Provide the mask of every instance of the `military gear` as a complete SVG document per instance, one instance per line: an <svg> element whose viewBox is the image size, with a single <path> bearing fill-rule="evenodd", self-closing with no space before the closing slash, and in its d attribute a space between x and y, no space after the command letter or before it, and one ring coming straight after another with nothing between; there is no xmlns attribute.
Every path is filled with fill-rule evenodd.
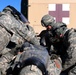
<svg viewBox="0 0 76 75"><path fill-rule="evenodd" d="M42 46L37 46L36 45L34 46L32 44L28 43L28 45L27 45L27 43L26 44L25 43L22 49L24 49L23 52L21 55L20 59L19 59L19 62L20 64L17 64L16 67L15 66L13 71L14 74L13 75L17 75L20 71L21 70L21 73L20 74L22 74L23 68L26 67L25 70L29 68L29 66L31 67L31 65L34 65L37 66L40 70L39 72L41 71L41 74L40 75L46 75L47 70L46 69L47 68L48 60L49 60L49 56L47 50L43 47ZM31 71L26 71L23 74L26 72L26 75L27 75L27 72L31 72ZM39 70L36 67L37 71ZM19 72L17 70L20 69ZM20 67L17 67L20 66ZM27 47L28 46L28 47ZM30 70L30 69L29 69ZM33 71L32 72L33 72ZM36 71L35 71L36 72ZM16 73L17 72L17 73Z"/></svg>
<svg viewBox="0 0 76 75"><path fill-rule="evenodd" d="M75 66L73 69L72 68L68 74L69 75L76 75L76 63Z"/></svg>
<svg viewBox="0 0 76 75"><path fill-rule="evenodd" d="M46 47L50 55L50 51L53 52L55 50L52 49L52 45L55 43L59 42L60 40L54 36L56 35L52 33L54 32L50 30L44 30L39 34L40 38L40 44L45 47Z"/></svg>
<svg viewBox="0 0 76 75"><path fill-rule="evenodd" d="M33 44L39 45L39 43L36 37L35 38L35 33L32 27L26 24L27 22L28 21L23 22L21 16L20 18L21 14L15 9L11 7L13 6L6 6L8 7L4 8L2 12L0 12L0 51L1 59L0 57L1 62L0 60L0 66L1 64L0 69L3 71L7 71L2 69L7 69L7 67L6 67L12 59L14 55L18 54L16 53L13 52L16 50L15 46L16 47L18 47L18 44L20 46L21 45L26 41L28 41ZM13 49L14 51L12 51Z"/></svg>
<svg viewBox="0 0 76 75"><path fill-rule="evenodd" d="M51 59L49 62L48 73L49 71L48 75L60 75L60 74L62 70L62 62L60 57L58 55L57 58ZM52 56L54 55L51 56L54 57L56 55Z"/></svg>
<svg viewBox="0 0 76 75"><path fill-rule="evenodd" d="M12 6L9 5L7 6L3 9L3 12L7 12L10 11L15 18L16 16L16 19L20 19L23 23L29 23L29 21L25 18L23 14L19 12Z"/></svg>
<svg viewBox="0 0 76 75"><path fill-rule="evenodd" d="M65 23L61 22L57 22L56 24L55 22L53 29L56 35L59 36L62 34L63 36L65 33L65 31L67 28L66 29L67 25Z"/></svg>
<svg viewBox="0 0 76 75"><path fill-rule="evenodd" d="M13 10L11 6L9 7L8 5L6 8L3 9L3 12L0 12L0 23L2 24L0 26L3 27L7 32L11 34L12 38L11 41L16 42L17 44L26 40L32 43L34 43L38 45L39 43L36 37L35 37L35 33L32 27L28 25L27 25L21 21L21 20L18 18L20 13L17 11L17 12L15 11L13 12L14 9ZM9 10L10 9L10 11ZM6 10L8 10L6 11ZM8 21L10 21L8 22ZM11 7L11 8L10 7ZM16 14L17 13L17 14ZM15 15L16 15L16 16ZM33 40L33 41L32 41Z"/></svg>
<svg viewBox="0 0 76 75"><path fill-rule="evenodd" d="M8 75L9 75L12 74L10 75L30 75L28 74L37 75L51 75L52 74L59 75L61 71L61 67L59 68L57 67L55 62L53 61L55 60L50 60L50 58L47 51L44 47L40 46L33 45L27 42L25 42L25 43L22 47L24 48L20 48L24 50L22 50L23 52L19 55L21 55L19 61L18 62L14 62L13 66L12 64L11 67L11 68L8 69ZM59 64L60 66L61 64L60 59L56 59ZM9 70L11 70L12 67L12 71L11 73L10 71L10 74L9 73Z"/></svg>
<svg viewBox="0 0 76 75"><path fill-rule="evenodd" d="M67 35L66 33L65 36L65 41L69 43L66 43L68 44L67 48L68 46L67 51L68 57L67 55L66 60L64 66L65 69L68 68L76 63L76 59L75 56L76 58L75 52L76 54L76 47L75 43L76 45L75 39L76 41L75 36L76 38L76 33L75 29L69 29L69 30L68 34L66 31ZM67 38L68 40L66 41ZM67 37L67 36L68 36L69 37ZM65 45L66 45L67 44L65 44Z"/></svg>
<svg viewBox="0 0 76 75"><path fill-rule="evenodd" d="M9 34L3 27L0 27L0 54L2 54L2 50L7 46L11 38L10 32ZM0 23L0 25L1 25L1 24Z"/></svg>
<svg viewBox="0 0 76 75"><path fill-rule="evenodd" d="M41 22L42 26L48 27L46 26L50 25L53 26L53 24L55 21L53 16L46 14L48 15L44 15L41 20Z"/></svg>
<svg viewBox="0 0 76 75"><path fill-rule="evenodd" d="M54 47L55 53L56 55L60 56L60 57L62 61L62 66L64 67L62 67L65 75L65 72L67 72L67 75L75 75L76 71L76 53L75 55L76 51L76 44L75 46L76 42L76 29L70 28L72 29L68 29L66 25L67 24L65 24L61 22L55 24L56 26L55 25L55 30L54 29L53 34L55 32L56 38L60 39L59 40L58 42L52 43L53 47ZM63 34L63 36L61 39L60 35ZM51 44L51 43L48 42L48 44L52 45ZM67 70L68 68L68 72Z"/></svg>
<svg viewBox="0 0 76 75"><path fill-rule="evenodd" d="M8 69L8 65L14 56L15 55L13 55L8 52L8 53L5 54L1 56L0 61L0 67L1 75L6 75L6 70Z"/></svg>
<svg viewBox="0 0 76 75"><path fill-rule="evenodd" d="M62 60L63 71L67 71L68 68L68 75L75 75L76 71L75 69L76 65L76 54L75 56L76 50L76 44L75 46L76 42L76 37L75 39L76 35L76 29L70 28L72 29L64 29L64 36L61 40L60 38L61 41L56 44L52 45L56 48L54 49L58 52L56 54L60 55L60 56ZM59 44L59 45L58 46L58 44Z"/></svg>
<svg viewBox="0 0 76 75"><path fill-rule="evenodd" d="M25 67L24 67L20 73L19 75L42 75L42 74L41 70L36 66L34 65L30 65Z"/></svg>

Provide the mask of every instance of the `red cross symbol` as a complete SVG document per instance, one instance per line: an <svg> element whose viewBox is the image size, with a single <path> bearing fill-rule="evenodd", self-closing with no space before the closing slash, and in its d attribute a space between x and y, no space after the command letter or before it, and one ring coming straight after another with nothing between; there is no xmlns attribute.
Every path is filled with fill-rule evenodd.
<svg viewBox="0 0 76 75"><path fill-rule="evenodd" d="M62 11L62 4L56 4L56 11L49 11L49 14L55 17L56 18L56 22L62 21L62 17L69 17L69 11Z"/></svg>

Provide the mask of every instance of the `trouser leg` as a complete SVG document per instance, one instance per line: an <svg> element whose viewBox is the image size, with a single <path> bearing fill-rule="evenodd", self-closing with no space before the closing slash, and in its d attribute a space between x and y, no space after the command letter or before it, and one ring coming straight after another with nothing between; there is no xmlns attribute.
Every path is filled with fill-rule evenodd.
<svg viewBox="0 0 76 75"><path fill-rule="evenodd" d="M8 63L12 60L13 56L12 54L8 52L9 53L7 53L3 55L2 56L0 59L0 70L2 75L5 75L6 73L6 71L8 67Z"/></svg>

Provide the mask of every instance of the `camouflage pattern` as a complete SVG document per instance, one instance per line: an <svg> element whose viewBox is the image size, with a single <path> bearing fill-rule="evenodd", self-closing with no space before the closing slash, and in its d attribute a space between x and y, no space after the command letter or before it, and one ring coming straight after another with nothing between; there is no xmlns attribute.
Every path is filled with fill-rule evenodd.
<svg viewBox="0 0 76 75"><path fill-rule="evenodd" d="M6 75L6 71L8 67L9 64L7 63L11 63L10 62L13 58L14 56L8 52L9 53L7 53L3 55L2 56L0 59L0 69L1 75ZM6 50L7 50L7 49L6 48Z"/></svg>
<svg viewBox="0 0 76 75"><path fill-rule="evenodd" d="M56 51L57 51L56 54L60 55L60 56L62 60L63 71L67 71L68 75L76 75L73 73L76 73L75 66L76 68L76 54L75 56L76 50L76 44L75 46L76 42L76 29L70 28L72 29L65 29L63 30L64 34L63 38L60 38L60 42L56 44L53 45ZM65 26L65 28L66 28L66 27ZM58 44L59 44L59 45L58 46Z"/></svg>
<svg viewBox="0 0 76 75"><path fill-rule="evenodd" d="M66 59L64 66L63 64L63 68L64 70L69 68L72 66L73 66L73 70L72 67L71 70L69 74L70 75L75 75L76 73L76 69L75 71L76 67L76 64L75 66L76 62L76 44L75 46L76 42L76 30L72 28L72 29L69 30L68 37L65 38L67 39L68 38L67 42L68 42L69 45L67 51L68 56L64 59Z"/></svg>
<svg viewBox="0 0 76 75"><path fill-rule="evenodd" d="M73 69L72 68L68 74L69 75L76 75L76 65Z"/></svg>
<svg viewBox="0 0 76 75"><path fill-rule="evenodd" d="M0 59L1 60L0 63L0 69L1 71L5 71L7 69L7 66L8 64L12 59L14 55L12 54L11 53L13 49L8 47L8 46L10 43L9 44L10 41L14 43L16 44L14 45L19 45L25 43L23 42L28 41L33 44L39 45L39 42L35 36L35 33L32 27L28 25L25 25L28 23L23 23L23 21L19 19L19 17L16 13L15 15L13 14L12 13L9 9L8 11L8 7L6 7L7 9L7 11L3 9L3 10L4 11L0 12L0 37L1 35L0 40L0 55L2 55ZM3 70L4 68L5 70Z"/></svg>
<svg viewBox="0 0 76 75"><path fill-rule="evenodd" d="M67 25L65 23L61 22L58 22L54 24L53 30L54 30L56 34L54 35L58 35L56 36L60 37L60 35L64 35L65 32L67 28Z"/></svg>
<svg viewBox="0 0 76 75"><path fill-rule="evenodd" d="M31 66L24 67L20 73L20 75L42 75L42 73L40 69L38 68L36 67L38 66L33 65L29 65Z"/></svg>
<svg viewBox="0 0 76 75"><path fill-rule="evenodd" d="M54 43L49 43L51 45L52 44L54 48L56 54L60 56L60 58L62 59L62 66L63 66L63 68L62 71L64 71L64 72L67 71L68 74L67 75L75 75L76 74L76 45L75 44L76 44L76 29L71 28L71 29L67 29L67 27L64 25L64 28L61 29L63 33L62 34L65 35L61 38L60 37L56 39L60 40L56 42L55 40ZM51 42L51 40L49 42ZM64 75L63 73L62 75ZM62 27L62 24L61 27ZM57 28L57 26L56 27ZM59 32L61 32L59 31ZM50 37L49 38L50 39ZM59 29L59 28L58 28ZM54 39L54 38L53 38ZM67 70L68 70L68 71Z"/></svg>
<svg viewBox="0 0 76 75"><path fill-rule="evenodd" d="M41 20L41 22L42 26L46 26L45 27L49 25L53 26L54 22L55 22L54 17L48 14L47 14L43 16Z"/></svg>
<svg viewBox="0 0 76 75"><path fill-rule="evenodd" d="M34 38L36 39L38 38L35 38L35 32L34 31L32 27L23 23L20 19L16 19L11 13L11 11L3 12L5 11L1 12L0 13L0 20L1 26L7 30L7 31L11 33L13 37L12 36L12 40L15 36L15 39L11 41L16 41L17 44L19 41L21 42L25 41L23 40L31 41L31 43ZM33 43L38 44L40 43L36 40L35 39L36 42L37 43L33 42ZM20 40L21 40L22 41L20 41Z"/></svg>
<svg viewBox="0 0 76 75"><path fill-rule="evenodd" d="M24 49L22 53L19 55L21 55L18 61L21 63L16 66L18 67L13 69L14 71L13 72L14 74L12 75L17 75L19 72L19 74L20 75L60 75L62 68L61 64L62 64L60 57L52 59L50 57L47 51L44 47L40 46L39 47L37 46L31 45L33 44L29 44L25 46L26 47L22 49ZM43 72L39 67L39 62L40 60L41 64L40 66L44 65L46 69L46 72ZM34 59L33 61L34 56L37 60L38 59L37 63ZM17 69L17 68L21 70L18 72L16 69ZM31 61L32 62L36 62L34 63L31 64ZM26 61L29 60L29 62ZM42 69L44 69L43 66ZM31 58L33 59L30 59ZM21 69L20 68L21 66Z"/></svg>
<svg viewBox="0 0 76 75"><path fill-rule="evenodd" d="M51 75L60 75L60 74L62 70L62 62L60 57L56 58L58 59L54 58L56 59L52 59L49 61L48 68L48 74Z"/></svg>
<svg viewBox="0 0 76 75"><path fill-rule="evenodd" d="M30 65L30 66L25 67L21 70L20 75L43 75L40 69L38 69L38 67L34 65ZM62 68L60 61L58 59L58 63L60 66L60 68L57 67L54 60L51 61L50 59L47 70L48 71L48 75L60 75ZM47 75L47 74L46 73L46 75Z"/></svg>
<svg viewBox="0 0 76 75"><path fill-rule="evenodd" d="M7 46L11 38L11 36L4 28L0 27L0 54L2 54L2 50Z"/></svg>

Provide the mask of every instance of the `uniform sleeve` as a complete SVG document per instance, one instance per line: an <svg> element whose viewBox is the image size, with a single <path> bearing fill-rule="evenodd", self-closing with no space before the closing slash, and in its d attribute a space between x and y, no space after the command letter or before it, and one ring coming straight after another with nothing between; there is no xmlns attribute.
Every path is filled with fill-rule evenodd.
<svg viewBox="0 0 76 75"><path fill-rule="evenodd" d="M0 54L1 52L8 44L11 38L11 36L5 29L0 27Z"/></svg>
<svg viewBox="0 0 76 75"><path fill-rule="evenodd" d="M68 41L69 45L67 50L67 54L68 56L65 63L64 67L67 68L68 68L75 64L76 62L76 33L75 29L71 29L69 32L68 37Z"/></svg>

